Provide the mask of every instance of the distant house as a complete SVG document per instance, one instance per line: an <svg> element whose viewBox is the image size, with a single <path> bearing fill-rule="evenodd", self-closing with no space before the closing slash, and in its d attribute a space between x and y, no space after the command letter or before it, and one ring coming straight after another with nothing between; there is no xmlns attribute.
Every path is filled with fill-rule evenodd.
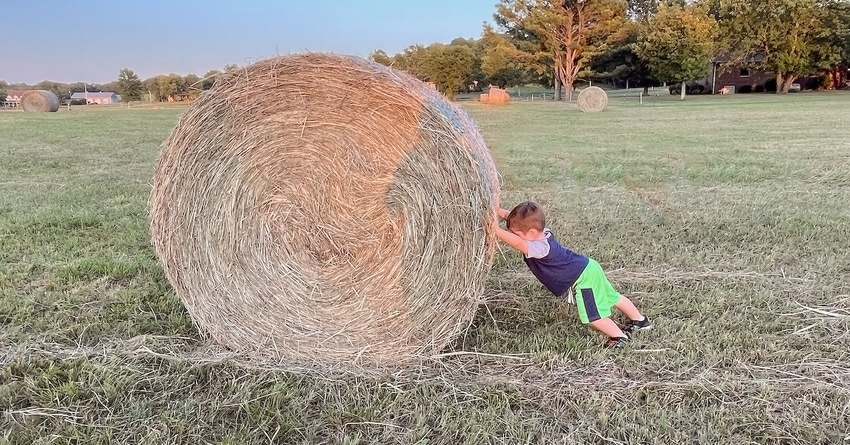
<svg viewBox="0 0 850 445"><path fill-rule="evenodd" d="M776 72L770 71L763 71L757 68L764 60L763 56L759 54L751 57L739 64L730 64L727 58L721 57L714 60L711 75L709 81L713 94L730 94L742 92L759 92L767 90L765 87L770 81L775 89ZM795 77L794 82L798 85L798 89L812 90L820 88L820 76L814 74L807 76Z"/></svg>
<svg viewBox="0 0 850 445"><path fill-rule="evenodd" d="M775 73L771 72L762 71L743 64L730 65L728 59L723 57L714 60L712 70L711 87L714 94L729 94L739 92L750 92L763 90L765 83L772 79L776 78ZM757 55L747 60L748 64L752 66L756 66L765 59L762 55Z"/></svg>
<svg viewBox="0 0 850 445"><path fill-rule="evenodd" d="M116 93L112 92L76 92L71 95L71 100L85 100L87 104L111 104L118 103L118 97Z"/></svg>
<svg viewBox="0 0 850 445"><path fill-rule="evenodd" d="M20 102L22 97L28 90L7 90L6 100L0 102L0 106L5 107L16 107L20 106Z"/></svg>

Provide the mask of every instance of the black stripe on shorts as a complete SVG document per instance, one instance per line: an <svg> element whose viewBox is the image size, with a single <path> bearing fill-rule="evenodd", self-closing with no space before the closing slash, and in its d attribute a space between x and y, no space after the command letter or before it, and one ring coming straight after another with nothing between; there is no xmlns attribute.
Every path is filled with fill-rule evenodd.
<svg viewBox="0 0 850 445"><path fill-rule="evenodd" d="M597 320L601 319L594 297L593 290L589 288L585 289L580 289L584 305L588 318L589 322L597 321Z"/></svg>

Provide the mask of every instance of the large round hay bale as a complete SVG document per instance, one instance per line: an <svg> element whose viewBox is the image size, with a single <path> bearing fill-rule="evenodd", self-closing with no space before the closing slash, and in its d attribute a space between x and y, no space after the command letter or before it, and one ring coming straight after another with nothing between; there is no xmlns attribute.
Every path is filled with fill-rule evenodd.
<svg viewBox="0 0 850 445"><path fill-rule="evenodd" d="M602 89L594 86L591 86L581 91L578 97L578 106L581 111L586 112L597 112L602 111L607 107L608 99L606 92Z"/></svg>
<svg viewBox="0 0 850 445"><path fill-rule="evenodd" d="M496 244L490 223L498 190L497 173L486 145L470 118L433 89L405 74L356 57L324 54L300 54L262 61L222 77L185 112L162 148L149 203L153 244L168 278L200 330L227 347L261 356L329 365L396 365L438 353L469 325L479 303Z"/></svg>
<svg viewBox="0 0 850 445"><path fill-rule="evenodd" d="M58 111L60 104L58 97L53 92L45 90L31 90L24 93L21 98L20 103L21 108L26 112L54 112Z"/></svg>

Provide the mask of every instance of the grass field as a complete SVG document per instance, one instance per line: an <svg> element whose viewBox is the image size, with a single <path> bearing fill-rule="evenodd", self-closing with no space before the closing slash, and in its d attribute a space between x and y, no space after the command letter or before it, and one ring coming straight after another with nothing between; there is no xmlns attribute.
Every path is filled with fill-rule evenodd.
<svg viewBox="0 0 850 445"><path fill-rule="evenodd" d="M565 244L600 261L615 286L654 319L656 325L618 353L600 349L603 338L579 323L574 310L562 308L529 274L518 255L502 245L486 288L487 304L450 350L459 353L394 374L284 370L253 364L203 341L165 278L150 245L146 206L158 148L175 124L181 109L110 109L37 114L0 111L0 444L398 443L403 444L850 444L850 92L698 97L679 102L674 96L615 98L604 113L582 114L573 104L530 102L498 107L464 103L492 149L503 178L503 206L530 199L546 205L551 228Z"/></svg>

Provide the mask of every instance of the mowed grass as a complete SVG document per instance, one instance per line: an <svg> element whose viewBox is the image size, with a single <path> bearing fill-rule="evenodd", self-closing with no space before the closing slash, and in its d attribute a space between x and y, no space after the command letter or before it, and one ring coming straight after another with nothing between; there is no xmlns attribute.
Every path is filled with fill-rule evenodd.
<svg viewBox="0 0 850 445"><path fill-rule="evenodd" d="M579 323L574 310L560 305L526 270L518 254L502 245L486 288L487 304L444 358L392 373L286 370L251 363L205 342L166 280L150 245L146 206L158 148L176 123L180 109L119 109L41 114L0 112L0 390L0 444L65 443L320 443L483 444L594 443L663 444L708 443L850 443L850 105L850 93L692 97L613 98L607 111L588 115L565 103L516 103L500 107L464 103L493 151L503 178L503 203L506 207L531 198L545 205L549 224L563 243L600 261L615 286L655 320L654 330L641 333L624 352L601 350L602 337Z"/></svg>

